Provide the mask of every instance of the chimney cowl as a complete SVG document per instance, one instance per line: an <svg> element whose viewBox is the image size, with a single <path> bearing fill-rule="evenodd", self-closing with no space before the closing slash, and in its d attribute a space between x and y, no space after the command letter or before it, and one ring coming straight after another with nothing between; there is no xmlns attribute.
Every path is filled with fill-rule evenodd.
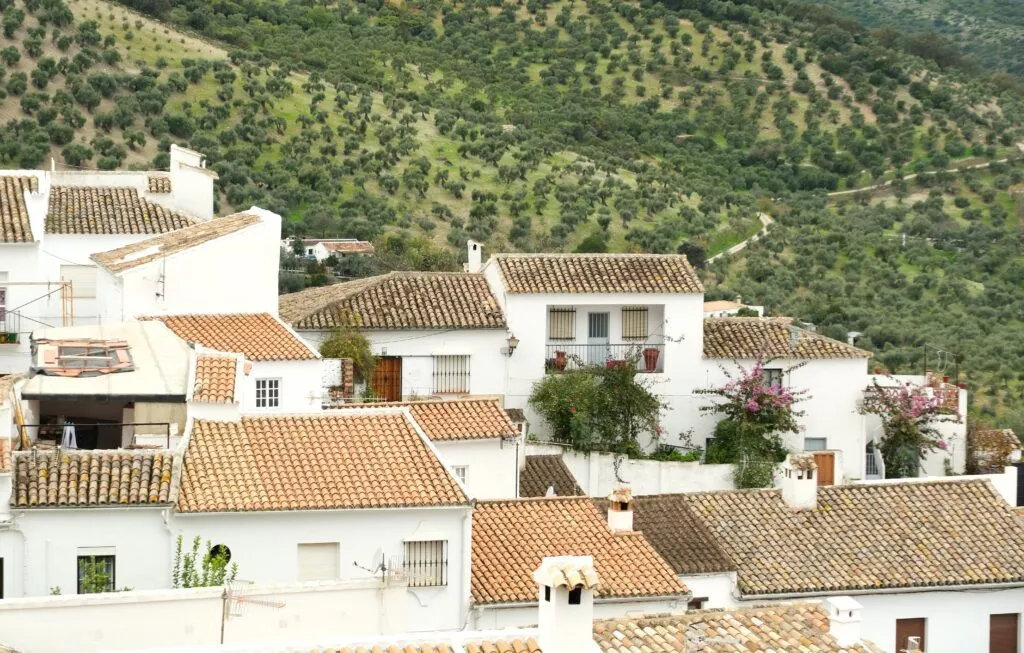
<svg viewBox="0 0 1024 653"><path fill-rule="evenodd" d="M836 643L843 648L855 646L862 640L862 605L850 596L834 596L826 599L823 604L828 613L829 621L829 633L836 639Z"/></svg>
<svg viewBox="0 0 1024 653"><path fill-rule="evenodd" d="M600 581L591 556L561 556L557 557L545 557L532 576L538 585L538 639L542 650L563 653L592 653L595 649L593 639L594 595Z"/></svg>
<svg viewBox="0 0 1024 653"><path fill-rule="evenodd" d="M813 455L789 455L786 460L781 466L782 474L780 483L782 498L786 505L795 510L812 510L816 508L817 496L817 467Z"/></svg>
<svg viewBox="0 0 1024 653"><path fill-rule="evenodd" d="M607 516L609 529L614 533L633 532L634 505L631 488L627 486L619 486L608 495L608 509Z"/></svg>

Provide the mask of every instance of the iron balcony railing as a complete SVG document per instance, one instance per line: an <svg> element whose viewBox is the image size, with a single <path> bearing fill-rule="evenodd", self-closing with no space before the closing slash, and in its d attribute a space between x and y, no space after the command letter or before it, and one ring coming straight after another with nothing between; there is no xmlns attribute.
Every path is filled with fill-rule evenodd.
<svg viewBox="0 0 1024 653"><path fill-rule="evenodd" d="M664 372L664 344L627 343L617 344L586 344L556 343L546 345L545 371L549 373L561 372L591 366L609 366L634 361L637 372L646 373Z"/></svg>
<svg viewBox="0 0 1024 653"><path fill-rule="evenodd" d="M0 306L0 345L5 344L18 344L20 336L21 318L20 313L6 309Z"/></svg>

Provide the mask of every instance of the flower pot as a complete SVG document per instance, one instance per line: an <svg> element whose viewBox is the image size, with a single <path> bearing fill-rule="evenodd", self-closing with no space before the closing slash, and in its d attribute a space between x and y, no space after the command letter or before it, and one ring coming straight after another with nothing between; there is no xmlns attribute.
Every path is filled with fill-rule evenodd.
<svg viewBox="0 0 1024 653"><path fill-rule="evenodd" d="M948 376L943 376L943 383L948 384L950 379L950 377Z"/></svg>
<svg viewBox="0 0 1024 653"><path fill-rule="evenodd" d="M657 348L650 347L643 350L643 355L646 371L651 372L656 371L660 353Z"/></svg>
<svg viewBox="0 0 1024 653"><path fill-rule="evenodd" d="M558 371L563 371L567 365L567 357L566 352L562 351L555 351L554 368Z"/></svg>
<svg viewBox="0 0 1024 653"><path fill-rule="evenodd" d="M14 332L4 334L6 343L17 343L18 339L18 334Z"/></svg>

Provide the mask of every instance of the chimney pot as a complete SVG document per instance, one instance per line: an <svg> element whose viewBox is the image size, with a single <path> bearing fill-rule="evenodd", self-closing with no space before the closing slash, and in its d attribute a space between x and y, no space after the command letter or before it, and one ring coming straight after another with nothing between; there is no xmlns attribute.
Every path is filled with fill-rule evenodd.
<svg viewBox="0 0 1024 653"><path fill-rule="evenodd" d="M816 476L817 468L813 455L801 456L790 455L782 465L781 492L783 500L789 507L798 510L812 510L816 508L817 482Z"/></svg>
<svg viewBox="0 0 1024 653"><path fill-rule="evenodd" d="M838 645L844 648L853 646L862 640L862 605L849 596L834 596L824 601L829 617L829 632L835 638Z"/></svg>
<svg viewBox="0 0 1024 653"><path fill-rule="evenodd" d="M594 592L600 582L591 556L565 556L561 557L545 557L533 576L538 585L538 638L542 650L563 653L588 653L593 650Z"/></svg>
<svg viewBox="0 0 1024 653"><path fill-rule="evenodd" d="M608 497L609 502L608 509L608 526L613 533L628 532L633 532L633 510L634 506L632 497L631 488L627 486L621 486L613 491Z"/></svg>
<svg viewBox="0 0 1024 653"><path fill-rule="evenodd" d="M483 245L470 239L467 243L467 252L468 256L466 268L466 271L470 273L479 273L482 267L482 255Z"/></svg>

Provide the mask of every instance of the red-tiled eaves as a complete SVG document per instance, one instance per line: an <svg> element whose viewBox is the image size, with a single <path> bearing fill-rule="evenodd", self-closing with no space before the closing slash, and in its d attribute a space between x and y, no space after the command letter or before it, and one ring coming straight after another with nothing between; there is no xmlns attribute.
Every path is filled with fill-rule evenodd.
<svg viewBox="0 0 1024 653"><path fill-rule="evenodd" d="M141 317L145 320L159 320L183 340L222 352L241 353L249 361L292 360L310 360L318 357L307 345L271 314L267 313L235 314L197 314Z"/></svg>

